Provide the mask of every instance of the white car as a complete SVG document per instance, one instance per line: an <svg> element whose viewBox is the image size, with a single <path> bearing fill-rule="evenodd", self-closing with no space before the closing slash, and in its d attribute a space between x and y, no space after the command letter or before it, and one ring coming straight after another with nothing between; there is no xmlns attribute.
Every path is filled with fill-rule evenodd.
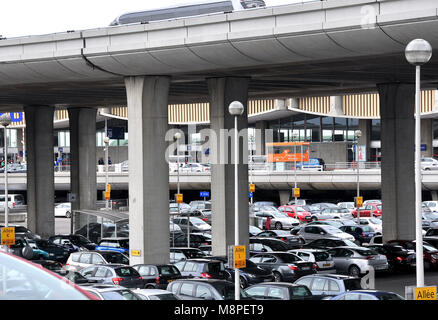
<svg viewBox="0 0 438 320"><path fill-rule="evenodd" d="M144 300L180 300L180 298L179 298L171 292L166 290L158 289L134 289L136 290L132 290L135 294Z"/></svg>
<svg viewBox="0 0 438 320"><path fill-rule="evenodd" d="M270 225L271 229L276 229L278 230L287 229L289 230L299 225L300 221L297 219L290 217L285 213L280 211L276 208L272 206L261 206L254 211L255 217L261 218L261 223L258 228L264 228L267 217L271 217L271 223Z"/></svg>
<svg viewBox="0 0 438 320"><path fill-rule="evenodd" d="M432 212L438 212L438 201L423 201L422 203L426 205Z"/></svg>
<svg viewBox="0 0 438 320"><path fill-rule="evenodd" d="M438 170L438 160L435 159L431 157L421 158L421 169L424 170Z"/></svg>
<svg viewBox="0 0 438 320"><path fill-rule="evenodd" d="M382 221L383 220L372 217L361 217L360 220L360 225L367 225L369 226L375 231L376 235L381 235L382 233Z"/></svg>
<svg viewBox="0 0 438 320"><path fill-rule="evenodd" d="M61 203L55 206L55 217L63 217L70 218L72 214L71 207L71 203L69 202L64 202L66 203Z"/></svg>
<svg viewBox="0 0 438 320"><path fill-rule="evenodd" d="M341 208L347 209L351 212L350 213L355 209L355 203L353 202L340 202L336 204Z"/></svg>
<svg viewBox="0 0 438 320"><path fill-rule="evenodd" d="M326 250L316 249L295 249L287 251L293 253L301 258L306 261L313 262L318 266L317 271L319 273L335 273L335 265L333 259L330 255Z"/></svg>
<svg viewBox="0 0 438 320"><path fill-rule="evenodd" d="M323 239L330 238L334 239L339 238L345 240L349 240L353 242L356 240L353 235L346 233L335 227L330 225L307 225L300 229L297 235L305 239L306 243L318 239L325 238Z"/></svg>
<svg viewBox="0 0 438 320"><path fill-rule="evenodd" d="M209 170L209 168L198 163L189 163L182 165L180 168L180 173L185 172L183 173L198 172L205 172ZM175 170L174 168L174 172L178 170L177 169Z"/></svg>

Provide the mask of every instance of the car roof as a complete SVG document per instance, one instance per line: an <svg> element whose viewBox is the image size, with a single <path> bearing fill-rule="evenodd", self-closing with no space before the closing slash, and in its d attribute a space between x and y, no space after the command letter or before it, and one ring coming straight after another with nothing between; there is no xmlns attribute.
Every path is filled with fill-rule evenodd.
<svg viewBox="0 0 438 320"><path fill-rule="evenodd" d="M91 285L86 284L78 286L86 290L94 290L98 292L102 292L118 290L130 290L126 288L121 286L106 284L89 284Z"/></svg>
<svg viewBox="0 0 438 320"><path fill-rule="evenodd" d="M334 274L312 274L310 275L306 275L301 278L308 277L313 277L311 278L318 277L325 277L333 279L341 280L350 279L360 279L359 277L355 277L346 275Z"/></svg>
<svg viewBox="0 0 438 320"><path fill-rule="evenodd" d="M116 240L116 241L121 240L129 240L129 237L111 237L107 238L102 238L101 241Z"/></svg>
<svg viewBox="0 0 438 320"><path fill-rule="evenodd" d="M173 293L167 290L159 289L136 289L132 291L135 293L137 293L137 292L142 294L149 295L166 294Z"/></svg>
<svg viewBox="0 0 438 320"><path fill-rule="evenodd" d="M261 282L254 285L252 286L270 286L285 287L297 287L302 286L304 285L294 283L282 282Z"/></svg>
<svg viewBox="0 0 438 320"><path fill-rule="evenodd" d="M233 283L227 280L219 279L208 279L202 278L204 279L198 278L191 278L189 279L176 279L172 281L172 283L179 282L183 282L187 281L190 282L209 283L211 284L216 283L222 283L229 284L233 285Z"/></svg>

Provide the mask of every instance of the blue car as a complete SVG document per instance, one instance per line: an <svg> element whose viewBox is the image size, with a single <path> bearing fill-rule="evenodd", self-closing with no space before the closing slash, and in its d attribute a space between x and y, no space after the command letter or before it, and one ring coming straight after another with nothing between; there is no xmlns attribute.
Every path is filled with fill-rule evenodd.
<svg viewBox="0 0 438 320"><path fill-rule="evenodd" d="M350 225L346 225L339 227L339 229L344 232L348 233L354 236L355 240L360 243L361 246L364 243L369 243L372 238L376 235L375 230L373 229L369 226L361 226Z"/></svg>
<svg viewBox="0 0 438 320"><path fill-rule="evenodd" d="M125 237L118 237L116 238L102 238L98 245L96 246L95 250L104 251L113 251L123 253L129 255L129 238Z"/></svg>
<svg viewBox="0 0 438 320"><path fill-rule="evenodd" d="M391 292L372 290L355 290L351 291L348 291L333 297L326 299L329 300L405 300L403 297L395 293Z"/></svg>

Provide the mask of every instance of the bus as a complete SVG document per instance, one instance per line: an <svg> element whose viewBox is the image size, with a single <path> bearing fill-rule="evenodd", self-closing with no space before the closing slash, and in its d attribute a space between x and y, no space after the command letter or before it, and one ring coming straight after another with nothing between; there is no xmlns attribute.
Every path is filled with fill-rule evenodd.
<svg viewBox="0 0 438 320"><path fill-rule="evenodd" d="M273 142L266 144L268 156L268 162L305 162L309 161L309 150L308 146L311 144L308 142Z"/></svg>
<svg viewBox="0 0 438 320"><path fill-rule="evenodd" d="M166 20L184 17L189 17L217 13L228 13L237 10L241 10L266 6L264 0L230 0L226 1L220 0L214 0L207 2L205 0L202 2L192 2L155 9L126 13L121 15L111 22L110 26L114 26L135 23L148 23L154 21Z"/></svg>

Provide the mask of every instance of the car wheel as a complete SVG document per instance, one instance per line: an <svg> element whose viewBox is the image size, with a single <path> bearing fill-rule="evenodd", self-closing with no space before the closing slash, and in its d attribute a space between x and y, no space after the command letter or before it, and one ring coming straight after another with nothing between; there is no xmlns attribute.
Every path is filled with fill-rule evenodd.
<svg viewBox="0 0 438 320"><path fill-rule="evenodd" d="M349 268L348 273L351 276L356 277L360 277L360 269L356 266L354 265Z"/></svg>
<svg viewBox="0 0 438 320"><path fill-rule="evenodd" d="M313 216L312 215L311 221L313 222L318 220L317 217Z"/></svg>
<svg viewBox="0 0 438 320"><path fill-rule="evenodd" d="M71 218L71 213L72 212L68 211L66 213L66 218Z"/></svg>
<svg viewBox="0 0 438 320"><path fill-rule="evenodd" d="M275 271L273 273L275 283L276 282L280 282L282 281L282 277L280 273Z"/></svg>
<svg viewBox="0 0 438 320"><path fill-rule="evenodd" d="M282 224L280 222L276 222L275 225L275 229L280 230L282 229Z"/></svg>
<svg viewBox="0 0 438 320"><path fill-rule="evenodd" d="M147 289L155 289L155 286L150 284L146 284L144 288Z"/></svg>
<svg viewBox="0 0 438 320"><path fill-rule="evenodd" d="M245 279L242 277L240 277L240 282L239 280L240 286L243 290L244 289L247 287L247 283Z"/></svg>

